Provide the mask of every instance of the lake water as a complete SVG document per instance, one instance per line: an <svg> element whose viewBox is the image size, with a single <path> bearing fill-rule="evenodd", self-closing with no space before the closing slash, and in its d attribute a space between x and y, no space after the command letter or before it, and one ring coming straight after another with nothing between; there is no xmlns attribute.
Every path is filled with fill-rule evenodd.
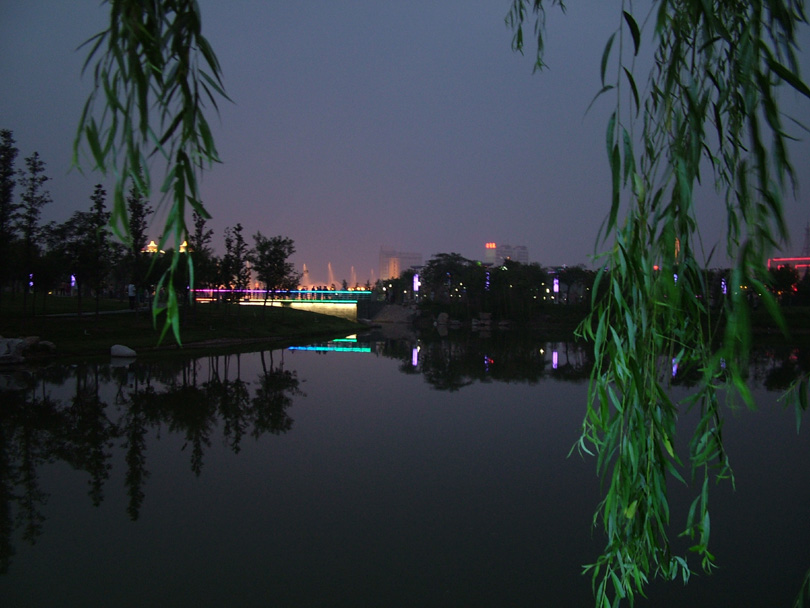
<svg viewBox="0 0 810 608"><path fill-rule="evenodd" d="M331 342L312 350L289 350L215 357L158 365L52 367L36 375L2 375L0 537L0 605L9 607L92 606L591 606L590 580L580 574L582 565L596 559L601 535L591 529L592 514L600 495L594 460L568 454L580 430L589 364L587 354L574 346L523 339L468 338L414 341ZM807 427L797 436L793 412L776 403L780 393L765 390L787 363L768 356L752 376L760 409L729 413L724 437L737 477L736 492L726 483L713 489L712 544L720 568L712 576L698 575L688 583L654 584L640 606L790 606L810 564L810 444ZM673 519L680 528L691 496L683 488L672 487Z"/></svg>

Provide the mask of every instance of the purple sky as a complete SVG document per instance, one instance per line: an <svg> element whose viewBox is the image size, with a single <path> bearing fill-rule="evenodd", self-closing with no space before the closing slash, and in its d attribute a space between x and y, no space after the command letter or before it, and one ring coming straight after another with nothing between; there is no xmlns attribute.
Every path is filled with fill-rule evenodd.
<svg viewBox="0 0 810 608"><path fill-rule="evenodd" d="M205 33L221 60L226 88L234 103L222 102L220 117L210 116L223 162L202 178L203 199L214 217L215 246L221 254L223 228L242 222L248 238L258 230L267 236L282 234L296 241L296 267L306 264L314 282L326 282L329 262L337 280L350 278L352 266L360 283L377 274L379 248L421 252L425 260L435 253L453 251L474 259L483 259L485 241L528 246L530 260L546 265L590 263L595 237L607 210L609 182L604 149L605 122L613 100L606 98L584 114L599 86L599 63L605 40L620 21L620 2L569 2L567 15L549 9L547 52L548 71L532 75L532 54L522 57L510 50L511 33L503 23L509 0L458 0L269 2L265 0L200 0ZM22 159L37 150L46 163L53 203L44 211L45 220L63 221L75 210L89 208L93 184L103 180L99 175L68 173L74 130L92 79L79 77L85 54L75 47L104 27L107 9L96 0L0 0L0 127L13 130ZM793 234L792 255L800 252L809 215L810 147L802 142L791 152L803 187L797 200L786 201L787 215ZM723 211L721 200L706 193L701 218L707 247L722 239ZM789 94L796 118L807 120L808 104Z"/></svg>

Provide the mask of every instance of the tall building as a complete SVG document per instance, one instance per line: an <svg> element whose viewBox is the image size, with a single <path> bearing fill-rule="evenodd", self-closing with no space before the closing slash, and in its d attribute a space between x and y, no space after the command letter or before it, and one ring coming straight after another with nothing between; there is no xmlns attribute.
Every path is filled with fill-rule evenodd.
<svg viewBox="0 0 810 608"><path fill-rule="evenodd" d="M494 265L497 261L497 244L494 242L486 242L485 245L485 250L484 263L488 265Z"/></svg>
<svg viewBox="0 0 810 608"><path fill-rule="evenodd" d="M529 262L528 250L526 246L522 245L513 247L513 255L512 259L522 264L528 264Z"/></svg>
<svg viewBox="0 0 810 608"><path fill-rule="evenodd" d="M380 248L379 271L380 281L399 277L401 273L413 266L422 266L422 254L413 252L400 252L393 250L388 250Z"/></svg>
<svg viewBox="0 0 810 608"><path fill-rule="evenodd" d="M528 249L523 245L513 246L508 244L498 245L492 241L485 244L485 253L484 262L488 264L500 264L507 260L512 260L524 264L529 264Z"/></svg>

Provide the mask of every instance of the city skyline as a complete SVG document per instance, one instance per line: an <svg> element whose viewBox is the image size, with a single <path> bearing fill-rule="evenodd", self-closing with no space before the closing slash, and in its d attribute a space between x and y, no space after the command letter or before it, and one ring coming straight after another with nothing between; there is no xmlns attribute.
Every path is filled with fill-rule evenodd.
<svg viewBox="0 0 810 608"><path fill-rule="evenodd" d="M570 5L565 15L555 8L548 11L547 71L533 74L531 50L523 57L510 49L511 33L503 22L510 3L485 0L383 4L360 0L316 4L200 1L204 32L219 56L230 101L209 116L222 161L201 177L201 195L213 217L214 247L221 253L224 228L242 223L248 241L256 231L293 238L297 250L291 261L325 281L329 264L337 277L371 276L381 246L398 251L420 251L426 260L437 253L456 252L469 259L481 259L484 242L518 243L529 248L532 260L546 266L585 264L593 268L592 254L608 247L595 242L610 203L610 177L604 147L605 124L613 101L604 97L586 111L600 85L599 62L606 39L622 23L620 2ZM110 180L90 172L69 171L75 128L93 79L80 75L86 52L76 47L104 28L110 7L91 1L30 0L23 3L0 3L0 76L5 86L0 102L0 128L13 130L19 152L17 167L36 150L44 160L54 203L44 209L43 220L65 221L74 211L88 209L94 184L101 182L111 192ZM807 180L810 176L810 145L797 141L790 150L800 182L796 200L785 199L786 224L797 233L783 255L796 255L810 214ZM724 265L725 204L707 181L697 196L705 251L718 246L713 265ZM807 114L807 100L786 90L784 107L801 121ZM165 206L153 195L157 226L161 225ZM805 48L809 39L806 27L801 35Z"/></svg>

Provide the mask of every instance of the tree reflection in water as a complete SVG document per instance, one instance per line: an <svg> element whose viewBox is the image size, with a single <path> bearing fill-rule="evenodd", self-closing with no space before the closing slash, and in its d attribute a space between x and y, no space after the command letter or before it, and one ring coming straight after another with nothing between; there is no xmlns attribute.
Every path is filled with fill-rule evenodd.
<svg viewBox="0 0 810 608"><path fill-rule="evenodd" d="M535 384L545 378L551 378L574 382L587 381L593 364L589 349L585 345L563 342L548 342L540 340L534 335L516 332L498 332L487 334L465 332L443 337L433 332L425 332L419 336L418 343L409 345L400 340L381 340L376 343L378 354L400 360L400 371L408 374L421 373L427 383L437 390L448 391L457 391L476 382L498 382ZM415 358L413 348L419 349Z"/></svg>
<svg viewBox="0 0 810 608"><path fill-rule="evenodd" d="M232 355L153 363L132 363L122 368L105 365L54 366L30 372L8 372L0 375L0 572L7 572L14 554L13 534L33 545L42 533L45 521L44 506L49 497L40 486L39 475L46 465L60 461L87 475L88 493L91 503L97 506L104 500L104 487L110 477L113 455L117 445L123 452L128 517L137 521L145 500L145 488L148 481L148 438L165 430L184 439L182 449L190 453L190 468L197 477L202 474L205 453L217 431L232 453L240 453L245 436L257 439L267 434L278 435L291 430L294 423L288 412L296 397L303 396L295 370L285 370L284 351L260 352L261 370L256 378L242 379L242 356ZM580 383L588 380L592 367L589 349L582 345L545 341L515 332L486 335L465 333L444 337L429 332L412 341L376 338L373 350L379 355L397 360L401 373L422 374L429 385L437 390L458 391L476 382L536 383L545 378ZM810 348L772 347L756 350L751 359L750 379L770 390L783 390L795 377L810 371ZM693 372L678 369L673 384L693 382Z"/></svg>
<svg viewBox="0 0 810 608"><path fill-rule="evenodd" d="M14 554L13 533L19 529L22 540L33 545L42 533L45 517L42 510L49 496L39 486L39 473L44 465L60 461L88 475L90 501L96 506L102 504L104 486L110 476L112 453L117 441L121 440L126 468L124 479L128 496L127 513L132 520L137 520L145 497L144 487L149 476L147 465L147 437L150 432L159 433L163 428L184 438L183 450L190 448L190 468L197 476L202 473L205 449L211 445L211 436L221 418L224 438L231 450L238 454L242 437L247 433L257 439L266 433L279 435L292 429L293 421L287 411L296 396L302 395L295 371L285 370L282 361L276 366L271 352L269 367L262 352L262 369L251 397L251 383L242 379L240 355L214 356L199 360L152 363L132 363L127 367L93 364L74 366L54 366L32 372L11 372L0 377L0 572L7 572ZM104 402L102 386L114 386L114 403Z"/></svg>

